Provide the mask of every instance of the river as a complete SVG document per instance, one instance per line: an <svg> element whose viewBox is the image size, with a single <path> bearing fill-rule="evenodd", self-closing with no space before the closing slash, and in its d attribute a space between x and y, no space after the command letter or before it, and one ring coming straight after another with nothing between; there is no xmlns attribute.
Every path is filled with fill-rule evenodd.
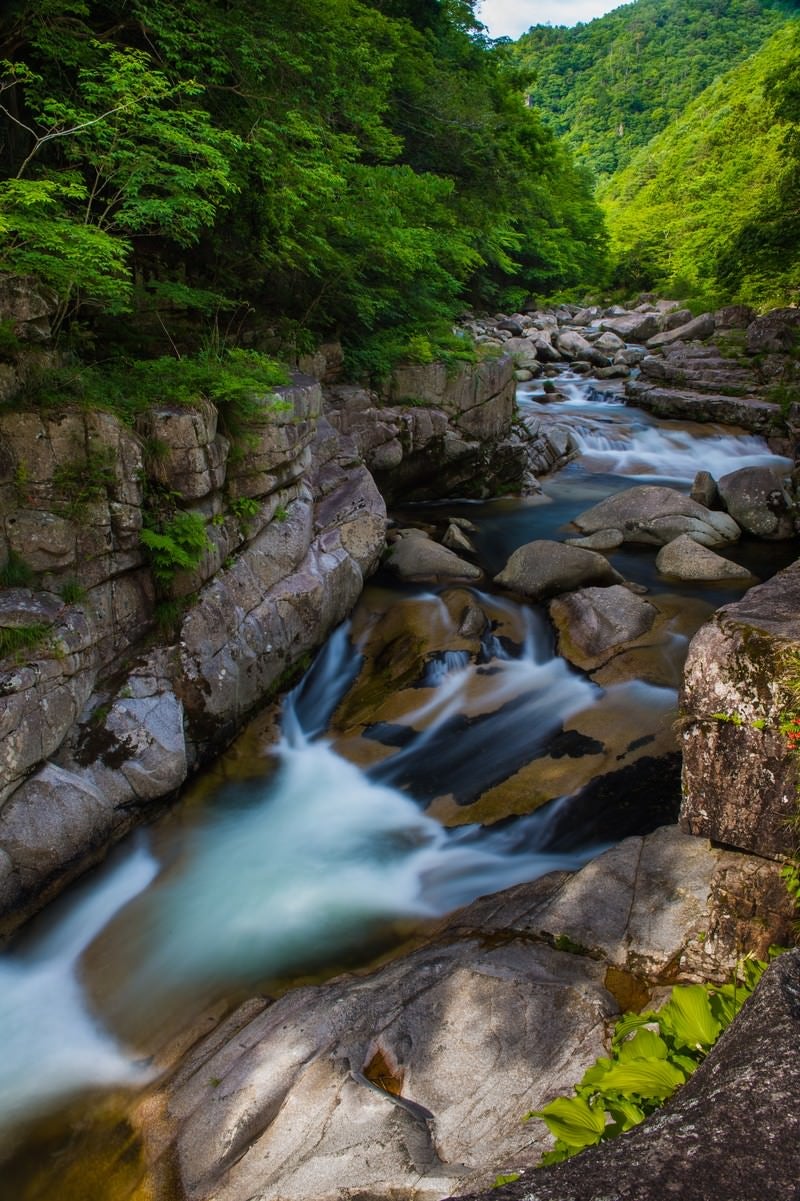
<svg viewBox="0 0 800 1201"><path fill-rule="evenodd" d="M118 1107L157 1076L157 1053L202 1007L365 962L436 917L476 897L561 867L576 867L626 833L648 830L673 816L677 785L674 734L676 691L689 637L716 606L741 594L747 584L668 584L655 572L655 548L626 545L609 557L625 578L645 588L662 613L657 636L617 668L590 678L558 656L545 609L523 605L491 588L409 588L379 574L370 582L352 619L335 633L283 707L282 736L276 747L267 723L257 721L165 820L131 838L98 870L47 910L0 961L0 1150L15 1201L71 1197L63 1171L91 1146L109 1097ZM409 507L394 516L435 529L452 516L470 521L478 561L491 578L516 547L535 538L567 538L570 519L603 497L635 482L664 482L687 491L699 468L717 475L749 464L777 461L762 440L726 429L657 420L622 403L617 388L564 374L554 397L534 383L519 387L522 418L570 425L581 456L545 483L541 497ZM763 579L793 558L792 547L745 540L723 552ZM95 1193L85 1179L76 1197L133 1196L103 1180ZM464 612L480 615L469 638L462 631Z"/></svg>

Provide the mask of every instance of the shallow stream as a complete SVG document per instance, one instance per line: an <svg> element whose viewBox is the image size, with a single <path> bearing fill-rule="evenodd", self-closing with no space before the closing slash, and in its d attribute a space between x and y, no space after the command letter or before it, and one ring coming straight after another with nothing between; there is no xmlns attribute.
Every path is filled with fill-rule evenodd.
<svg viewBox="0 0 800 1201"><path fill-rule="evenodd" d="M159 1053L204 1007L364 962L473 897L582 862L627 833L651 829L673 815L677 784L673 723L679 677L689 638L715 607L743 593L745 584L676 584L655 572L655 548L626 545L609 557L625 578L644 587L662 614L654 636L590 678L559 657L545 609L521 605L492 587L404 588L380 574L371 582L350 622L335 633L283 708L282 739L276 748L269 722L260 718L164 821L130 839L104 866L49 909L0 961L0 1158L14 1201L71 1197L64 1170L90 1146L102 1114L156 1077ZM718 476L745 465L777 461L762 440L735 431L657 420L624 405L612 387L563 374L554 397L525 384L518 395L522 418L570 425L581 456L545 483L542 497L416 506L395 515L398 522L441 528L452 515L470 520L478 560L490 580L517 546L537 538L569 538L571 518L612 492L645 481L688 489L699 468ZM794 557L793 546L744 540L723 552L764 579ZM85 1199L151 1195L110 1180L103 1167L96 1192L86 1176L75 1195ZM465 614L479 615L466 633Z"/></svg>

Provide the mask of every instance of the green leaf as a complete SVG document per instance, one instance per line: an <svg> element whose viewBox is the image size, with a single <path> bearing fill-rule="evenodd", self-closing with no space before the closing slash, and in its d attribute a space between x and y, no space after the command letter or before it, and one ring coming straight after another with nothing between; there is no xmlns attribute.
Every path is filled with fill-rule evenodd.
<svg viewBox="0 0 800 1201"><path fill-rule="evenodd" d="M591 1105L582 1097L567 1098L560 1096L541 1110L531 1112L526 1116L539 1118L544 1121L553 1135L571 1147L580 1148L598 1143L606 1127L606 1117L604 1107L600 1104Z"/></svg>
<svg viewBox="0 0 800 1201"><path fill-rule="evenodd" d="M644 1059L666 1059L668 1054L668 1047L665 1041L655 1032L648 1028L641 1028L631 1037L622 1042L619 1046L619 1061L623 1063Z"/></svg>
<svg viewBox="0 0 800 1201"><path fill-rule="evenodd" d="M708 993L700 984L673 988L671 998L659 1011L659 1023L663 1034L674 1036L677 1042L689 1047L710 1047L716 1040L722 1028L721 1023L712 1011Z"/></svg>
<svg viewBox="0 0 800 1201"><path fill-rule="evenodd" d="M645 1110L630 1100L625 1098L607 1099L606 1107L613 1120L613 1127L607 1128L607 1134L615 1135L631 1129L642 1122L646 1116Z"/></svg>
<svg viewBox="0 0 800 1201"><path fill-rule="evenodd" d="M686 1073L665 1059L653 1059L651 1060L635 1060L630 1063L620 1063L612 1066L605 1075L604 1091L609 1092L613 1091L622 1094L631 1094L644 1098L664 1099L686 1080Z"/></svg>

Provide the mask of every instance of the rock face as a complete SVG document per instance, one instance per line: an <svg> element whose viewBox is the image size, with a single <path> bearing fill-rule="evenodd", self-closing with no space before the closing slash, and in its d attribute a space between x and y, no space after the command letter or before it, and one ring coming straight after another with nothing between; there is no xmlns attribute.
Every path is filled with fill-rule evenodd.
<svg viewBox="0 0 800 1201"><path fill-rule="evenodd" d="M581 531L590 534L600 530L615 529L621 532L626 542L640 542L663 545L684 533L703 545L714 546L737 540L740 528L730 516L709 510L685 495L667 487L651 485L641 485L613 495L577 516L573 522Z"/></svg>
<svg viewBox="0 0 800 1201"><path fill-rule="evenodd" d="M797 763L780 728L797 705L792 691L800 642L800 565L794 564L765 583L750 590L741 601L722 607L694 637L688 653L682 699L683 799L680 822L686 830L762 855L792 855L796 841L789 820L797 809Z"/></svg>
<svg viewBox="0 0 800 1201"><path fill-rule="evenodd" d="M527 1173L515 1183L482 1195L488 1201L667 1201L760 1201L795 1201L800 1170L800 1111L795 1101L800 1083L800 951L795 950L780 957L765 974L758 989L694 1075L661 1110L625 1136L586 1151L568 1162Z"/></svg>
<svg viewBox="0 0 800 1201"><path fill-rule="evenodd" d="M591 585L605 586L622 582L622 578L601 554L556 542L538 540L520 547L512 554L502 572L495 577L495 583L532 600L544 599Z"/></svg>
<svg viewBox="0 0 800 1201"><path fill-rule="evenodd" d="M616 992L627 999L638 988L641 1001L662 975L692 976L689 960L699 952L706 973L723 976L732 954L708 927L713 881L735 856L684 835L671 826L645 838L629 839L576 874L558 873L475 903L452 918L431 944L364 977L347 977L289 994L272 1004L262 998L247 1002L220 1027L193 1047L165 1088L159 1139L169 1133L184 1195L192 1201L244 1201L257 1195L291 1201L343 1201L354 1196L391 1196L401 1201L433 1201L463 1187L488 1186L503 1164L533 1164L549 1138L543 1128L521 1124L521 1114L569 1087L602 1050L606 1021L618 1011Z"/></svg>

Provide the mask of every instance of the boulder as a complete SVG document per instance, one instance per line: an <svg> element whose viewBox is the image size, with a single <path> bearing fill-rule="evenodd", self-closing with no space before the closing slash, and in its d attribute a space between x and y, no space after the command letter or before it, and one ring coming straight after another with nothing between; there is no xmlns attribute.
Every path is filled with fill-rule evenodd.
<svg viewBox="0 0 800 1201"><path fill-rule="evenodd" d="M625 1136L602 1143L561 1164L524 1173L515 1183L480 1194L460 1195L463 1201L660 1201L795 1201L800 1170L800 1107L796 1104L800 1083L800 951L794 950L778 958L765 974L755 993L689 1081L657 1112Z"/></svg>
<svg viewBox="0 0 800 1201"><path fill-rule="evenodd" d="M705 545L718 545L737 540L740 533L738 525L729 515L711 511L690 498L669 487L654 485L640 485L615 494L580 514L573 522L582 532L593 533L600 530L617 529L621 532L625 541L664 544L686 532Z"/></svg>
<svg viewBox="0 0 800 1201"><path fill-rule="evenodd" d="M558 349L564 357L584 361L599 366L606 366L609 361L608 355L597 349L576 331L572 330L563 330L558 336L556 343Z"/></svg>
<svg viewBox="0 0 800 1201"><path fill-rule="evenodd" d="M602 529L584 537L567 539L566 545L602 552L614 550L623 543L624 539L620 529Z"/></svg>
<svg viewBox="0 0 800 1201"><path fill-rule="evenodd" d="M690 310L686 309L675 309L666 313L661 322L661 332L668 332L688 324L692 319L692 314Z"/></svg>
<svg viewBox="0 0 800 1201"><path fill-rule="evenodd" d="M753 323L757 315L754 309L747 305L730 305L721 308L714 313L716 329L746 329Z"/></svg>
<svg viewBox="0 0 800 1201"><path fill-rule="evenodd" d="M690 492L690 498L708 509L714 508L719 502L719 494L716 480L709 472L702 470L696 473Z"/></svg>
<svg viewBox="0 0 800 1201"><path fill-rule="evenodd" d="M764 353L785 353L795 351L800 340L800 308L784 308L771 311L748 324L746 346L750 354Z"/></svg>
<svg viewBox="0 0 800 1201"><path fill-rule="evenodd" d="M624 348L624 341L616 334L607 329L600 337L595 340L593 344L595 348L608 354L612 355Z"/></svg>
<svg viewBox="0 0 800 1201"><path fill-rule="evenodd" d="M707 312L683 324L652 336L647 341L648 348L654 348L669 345L678 341L701 341L708 338L715 332L715 320L713 314Z"/></svg>
<svg viewBox="0 0 800 1201"><path fill-rule="evenodd" d="M751 573L745 568L717 554L685 533L679 536L662 547L656 559L657 570L664 575L687 580L752 579Z"/></svg>
<svg viewBox="0 0 800 1201"><path fill-rule="evenodd" d="M553 541L537 540L516 549L502 571L495 578L495 583L532 600L540 600L588 586L596 585L602 587L623 582L622 578L602 555L588 550Z"/></svg>
<svg viewBox="0 0 800 1201"><path fill-rule="evenodd" d="M462 559L452 550L440 545L419 531L409 531L406 536L399 538L390 549L385 565L393 573L403 580L478 580L483 574L480 568Z"/></svg>
<svg viewBox="0 0 800 1201"><path fill-rule="evenodd" d="M659 317L652 312L644 313L625 313L623 315L604 318L599 324L602 331L610 331L621 338L623 342L645 342L659 331Z"/></svg>
<svg viewBox="0 0 800 1201"><path fill-rule="evenodd" d="M797 843L790 821L797 806L798 761L783 732L788 715L796 709L794 663L800 652L800 563L794 563L765 583L750 589L740 601L722 607L693 637L686 660L682 701L683 798L680 822L688 831L766 856L792 855Z"/></svg>
<svg viewBox="0 0 800 1201"><path fill-rule="evenodd" d="M720 478L718 485L719 495L727 511L744 530L761 538L777 540L793 537L797 531L795 525L795 505L780 471L765 465L741 468Z"/></svg>
<svg viewBox="0 0 800 1201"><path fill-rule="evenodd" d="M604 588L587 588L553 600L549 607L550 616L559 633L559 653L581 669L591 671L605 663L620 650L650 630L657 616L657 609L618 584Z"/></svg>

